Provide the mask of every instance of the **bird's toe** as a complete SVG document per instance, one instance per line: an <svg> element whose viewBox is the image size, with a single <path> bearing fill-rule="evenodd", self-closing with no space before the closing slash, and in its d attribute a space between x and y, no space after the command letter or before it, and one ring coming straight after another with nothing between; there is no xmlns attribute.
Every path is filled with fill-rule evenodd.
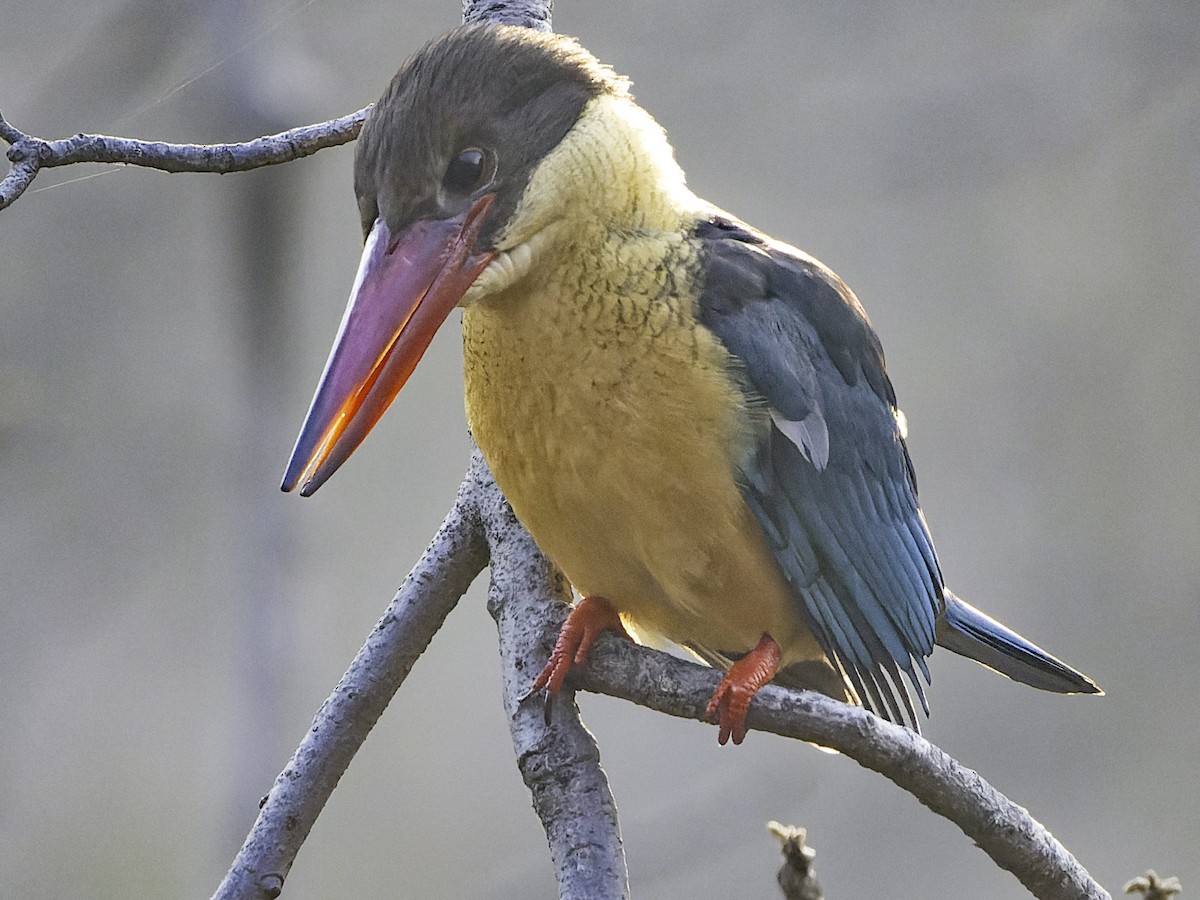
<svg viewBox="0 0 1200 900"><path fill-rule="evenodd" d="M741 744L747 733L745 721L751 701L761 687L771 681L778 670L782 655L779 645L769 634L764 633L757 646L743 657L735 662L722 679L707 706L706 713L709 719L716 718L719 726L718 743L724 746L731 738L735 745Z"/></svg>
<svg viewBox="0 0 1200 900"><path fill-rule="evenodd" d="M561 629L552 652L546 664L531 686L530 694L546 689L552 694L557 694L561 689L571 669L585 664L591 649L599 635L605 631L613 631L630 640L615 608L604 598L596 596L582 597L572 609Z"/></svg>

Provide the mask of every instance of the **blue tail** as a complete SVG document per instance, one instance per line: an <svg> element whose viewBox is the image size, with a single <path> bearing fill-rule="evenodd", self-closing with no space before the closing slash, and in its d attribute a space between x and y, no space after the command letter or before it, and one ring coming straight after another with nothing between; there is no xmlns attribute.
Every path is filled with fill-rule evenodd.
<svg viewBox="0 0 1200 900"><path fill-rule="evenodd" d="M936 622L936 644L977 661L1012 679L1042 690L1060 693L1103 694L1102 690L1088 677L1077 671L946 590L946 611Z"/></svg>

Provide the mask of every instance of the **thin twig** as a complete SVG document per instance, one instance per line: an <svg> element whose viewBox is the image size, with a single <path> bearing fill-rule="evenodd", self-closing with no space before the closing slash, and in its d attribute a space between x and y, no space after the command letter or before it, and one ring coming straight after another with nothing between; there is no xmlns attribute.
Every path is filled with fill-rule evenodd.
<svg viewBox="0 0 1200 900"><path fill-rule="evenodd" d="M1124 894L1131 894L1137 893L1143 895L1143 900L1165 900L1182 892L1182 885L1178 877L1172 876L1162 878L1151 868L1143 875L1131 880L1124 885Z"/></svg>
<svg viewBox="0 0 1200 900"><path fill-rule="evenodd" d="M13 167L0 183L0 211L6 208L22 195L42 169L82 163L119 163L157 169L171 173L198 172L225 174L293 161L328 147L344 144L356 139L370 110L369 106L351 114L241 143L203 144L179 144L82 133L66 139L48 140L24 133L0 116L0 138L10 145L7 156ZM463 22L492 22L520 25L548 32L551 28L552 0L463 0Z"/></svg>
<svg viewBox="0 0 1200 900"><path fill-rule="evenodd" d="M816 851L806 843L806 829L772 820L767 823L767 830L780 841L784 862L777 874L777 881L786 900L826 900L822 887L816 877L814 864Z"/></svg>
<svg viewBox="0 0 1200 900"><path fill-rule="evenodd" d="M354 113L324 122L308 125L241 143L211 144L182 144L146 141L102 135L78 134L70 138L50 141L25 134L0 117L0 137L11 145L6 157L15 165L0 185L0 210L18 199L41 169L84 163L119 163L157 169L168 172L202 172L224 174L288 162L310 155L324 148L348 143L356 138L371 108L367 107Z"/></svg>

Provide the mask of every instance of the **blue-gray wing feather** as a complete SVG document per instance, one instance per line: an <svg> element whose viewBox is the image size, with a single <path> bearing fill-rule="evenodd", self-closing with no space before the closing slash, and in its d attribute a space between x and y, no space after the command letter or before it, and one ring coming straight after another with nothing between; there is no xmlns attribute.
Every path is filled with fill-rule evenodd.
<svg viewBox="0 0 1200 900"><path fill-rule="evenodd" d="M815 636L866 706L889 719L917 724L905 679L925 707L924 693L916 669L929 681L924 659L933 651L935 621L944 604L942 578L929 533L918 504L915 479L896 415L896 403L878 340L854 294L827 268L797 250L775 243L731 219L715 218L699 224L694 234L701 244L702 286L697 316L740 362L749 401L768 404L771 421L739 473L743 496L757 518Z"/></svg>

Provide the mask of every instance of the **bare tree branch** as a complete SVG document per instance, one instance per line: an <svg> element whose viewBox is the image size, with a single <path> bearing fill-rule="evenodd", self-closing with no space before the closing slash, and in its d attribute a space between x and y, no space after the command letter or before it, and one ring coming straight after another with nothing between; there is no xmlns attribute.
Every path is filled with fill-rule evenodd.
<svg viewBox="0 0 1200 900"><path fill-rule="evenodd" d="M454 602L491 554L492 586L488 603L500 630L505 702L520 766L547 831L563 898L626 898L628 890L614 806L592 740L580 724L570 693L561 694L548 728L536 699L523 697L531 680L547 657L561 621L567 586L514 518L477 451L451 513L380 624L314 722L314 726L269 795L260 817L217 897L267 898L279 887L313 821L356 750ZM1110 897L1062 845L1021 807L916 733L822 695L767 686L757 694L746 721L751 728L830 747L885 776L948 819L1042 900L1099 900ZM609 636L601 636L586 667L572 672L570 686L618 697L670 715L706 721L705 707L720 677L714 670Z"/></svg>
<svg viewBox="0 0 1200 900"><path fill-rule="evenodd" d="M756 695L747 717L748 727L832 748L892 780L929 808L953 822L998 864L1015 875L1034 896L1046 900L1100 900L1111 897L1052 835L1024 809L993 788L984 779L911 730L885 721L866 711L813 692L791 692L769 684ZM721 676L715 671L606 635L597 642L588 665L571 676L576 688L619 697L666 714L705 721L705 707Z"/></svg>
<svg viewBox="0 0 1200 900"><path fill-rule="evenodd" d="M168 172L202 172L224 174L293 161L329 147L355 140L370 110L369 106L352 114L241 143L213 144L182 144L139 140L114 136L79 134L67 139L47 140L24 133L0 116L0 138L10 145L6 155L13 167L0 184L0 211L9 206L25 192L40 170L80 163L119 163L157 169ZM463 22L492 22L520 25L544 31L551 30L552 0L463 0Z"/></svg>
<svg viewBox="0 0 1200 900"><path fill-rule="evenodd" d="M480 453L475 449L467 476L443 525L340 682L315 717L310 730L262 804L260 814L213 900L266 900L277 897L298 851L343 772L441 623L491 556L493 576L488 605L499 627L505 703L520 768L546 831L563 899L570 900L623 900L630 894L615 805L592 738L580 720L569 689L560 694L552 724L545 722L540 702L525 699L530 681L548 656L571 593L563 576L539 551L498 490Z"/></svg>
<svg viewBox="0 0 1200 900"><path fill-rule="evenodd" d="M336 688L318 712L308 732L261 805L260 814L214 897L223 900L267 900L277 897L299 849L346 768L437 629L487 561L487 548L471 497L471 481L465 482L451 511Z"/></svg>
<svg viewBox="0 0 1200 900"><path fill-rule="evenodd" d="M552 717L539 696L528 697L530 685L549 653L564 619L571 590L562 573L542 555L501 494L477 449L473 456L470 474L491 555L492 577L488 607L498 626L505 707L519 767L546 833L559 884L560 897L587 900L626 900L629 895L628 879L615 802L600 764L599 749L579 717L572 690L566 687L554 701Z"/></svg>
<svg viewBox="0 0 1200 900"><path fill-rule="evenodd" d="M120 163L158 169L167 172L203 172L224 174L292 161L312 154L324 148L348 143L356 138L370 110L369 106L354 113L325 122L301 127L242 143L197 145L144 141L111 136L79 134L67 139L49 141L25 134L0 116L0 138L11 144L6 157L15 165L0 184L0 209L4 209L21 195L41 169L84 163Z"/></svg>
<svg viewBox="0 0 1200 900"><path fill-rule="evenodd" d="M553 0L462 0L463 23L489 22L523 26L542 31L551 31L551 23Z"/></svg>

